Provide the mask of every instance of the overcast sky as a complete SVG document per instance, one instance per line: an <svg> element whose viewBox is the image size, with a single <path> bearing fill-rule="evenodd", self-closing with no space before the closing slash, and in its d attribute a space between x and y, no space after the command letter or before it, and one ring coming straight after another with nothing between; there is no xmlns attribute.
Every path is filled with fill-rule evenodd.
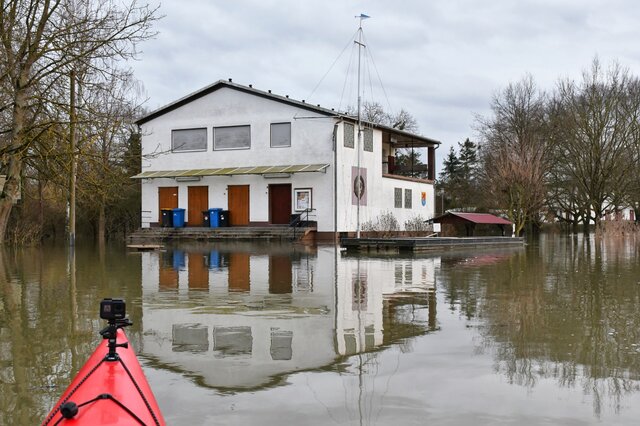
<svg viewBox="0 0 640 426"><path fill-rule="evenodd" d="M437 170L449 148L468 137L475 139L474 122L477 114L488 116L491 98L496 91L530 73L541 89L551 92L559 78L578 79L596 55L604 65L616 60L636 75L640 75L640 3L633 0L408 0L235 0L165 0L159 8L164 18L157 23L158 37L141 46L140 60L133 64L136 76L143 84L149 99L147 108L154 109L221 79L233 78L234 82L298 99L336 109L356 104L355 59L352 40L358 27L357 15L364 13L372 17L362 24L369 54L365 56L365 100L373 100L394 111L404 108L416 117L420 134L443 142L437 153Z"/></svg>

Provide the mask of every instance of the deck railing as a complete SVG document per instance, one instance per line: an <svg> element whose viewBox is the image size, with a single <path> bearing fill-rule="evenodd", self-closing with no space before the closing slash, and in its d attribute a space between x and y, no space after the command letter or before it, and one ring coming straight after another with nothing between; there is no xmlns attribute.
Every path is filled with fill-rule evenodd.
<svg viewBox="0 0 640 426"><path fill-rule="evenodd" d="M293 216L289 226L294 228L293 237L294 241L297 237L297 229L301 227L308 227L310 222L309 218L314 209L308 208L299 213Z"/></svg>

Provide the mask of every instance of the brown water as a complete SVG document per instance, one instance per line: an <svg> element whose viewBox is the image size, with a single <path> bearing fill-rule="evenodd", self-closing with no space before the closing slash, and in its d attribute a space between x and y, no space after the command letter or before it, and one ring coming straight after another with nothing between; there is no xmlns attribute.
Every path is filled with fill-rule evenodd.
<svg viewBox="0 0 640 426"><path fill-rule="evenodd" d="M175 246L163 252L135 253L118 248L104 251L78 248L74 259L65 248L6 250L0 258L0 425L38 425L99 340L98 302L104 297L124 297L134 326L127 330L168 424L210 425L249 424L435 424L440 425L639 424L640 412L640 245L634 241L597 242L586 237L546 237L523 248L406 256L351 256L332 246L314 247L248 244Z"/></svg>

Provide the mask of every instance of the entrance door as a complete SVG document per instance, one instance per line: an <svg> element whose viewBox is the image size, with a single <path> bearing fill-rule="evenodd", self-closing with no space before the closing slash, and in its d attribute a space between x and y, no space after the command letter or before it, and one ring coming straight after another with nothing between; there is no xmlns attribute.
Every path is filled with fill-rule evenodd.
<svg viewBox="0 0 640 426"><path fill-rule="evenodd" d="M269 215L271 224L287 224L290 222L291 208L291 184L273 184L269 186Z"/></svg>
<svg viewBox="0 0 640 426"><path fill-rule="evenodd" d="M197 289L198 290L205 290L209 288L209 271L205 264L205 254L194 252L188 253L188 288L191 290Z"/></svg>
<svg viewBox="0 0 640 426"><path fill-rule="evenodd" d="M249 185L232 185L228 187L229 224L232 226L245 226L249 224Z"/></svg>
<svg viewBox="0 0 640 426"><path fill-rule="evenodd" d="M188 209L187 226L203 226L203 211L208 209L208 186L188 186Z"/></svg>
<svg viewBox="0 0 640 426"><path fill-rule="evenodd" d="M250 271L250 255L247 253L229 253L228 278L228 285L229 291L240 291L244 292L250 290L250 279L249 275Z"/></svg>
<svg viewBox="0 0 640 426"><path fill-rule="evenodd" d="M292 293L292 265L291 258L287 255L274 255L269 257L269 294L287 294Z"/></svg>
<svg viewBox="0 0 640 426"><path fill-rule="evenodd" d="M166 208L171 209L178 207L178 187L159 187L158 190L159 207L158 212L158 222L161 223L162 219L162 215L161 211Z"/></svg>

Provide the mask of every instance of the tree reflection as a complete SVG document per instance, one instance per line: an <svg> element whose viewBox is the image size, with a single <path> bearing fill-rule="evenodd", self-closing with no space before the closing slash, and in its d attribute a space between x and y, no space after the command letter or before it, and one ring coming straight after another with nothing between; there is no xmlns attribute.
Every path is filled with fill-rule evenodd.
<svg viewBox="0 0 640 426"><path fill-rule="evenodd" d="M93 251L77 251L76 268L66 248L56 248L31 248L11 250L6 248L0 251L0 424L39 424L93 350L99 340L98 331L101 325L97 320L99 299L109 296L121 296L131 301L140 300L140 287L129 283L139 283L139 260L120 252L112 253L101 260ZM139 340L139 323L129 333L135 347ZM140 318L140 308L130 303L130 315L133 319Z"/></svg>
<svg viewBox="0 0 640 426"><path fill-rule="evenodd" d="M458 307L463 315L477 326L481 337L478 350L494 353L496 371L508 378L509 383L532 388L542 379L554 379L563 387L581 387L584 393L592 396L594 413L599 416L607 399L616 412L620 409L622 396L640 390L640 317L636 314L640 298L640 277L639 249L634 240L596 240L592 238L572 237L544 240L498 263L469 268L453 267L443 268L447 298L452 309ZM442 263L460 265L465 260L453 258Z"/></svg>

